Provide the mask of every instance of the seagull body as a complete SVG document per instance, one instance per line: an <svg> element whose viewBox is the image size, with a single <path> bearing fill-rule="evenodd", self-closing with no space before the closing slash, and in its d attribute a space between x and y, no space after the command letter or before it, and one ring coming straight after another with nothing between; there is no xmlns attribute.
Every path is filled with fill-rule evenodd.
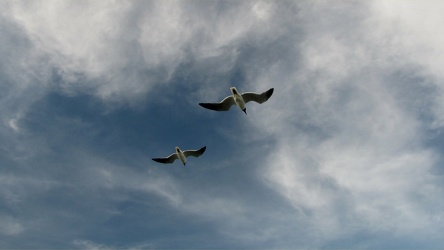
<svg viewBox="0 0 444 250"><path fill-rule="evenodd" d="M206 145L198 150L188 150L182 151L179 147L175 147L176 152L164 158L154 158L151 160L161 163L169 164L174 162L177 158L178 159L183 163L184 167L186 163L186 157L191 156L198 157L204 153L206 149Z"/></svg>
<svg viewBox="0 0 444 250"><path fill-rule="evenodd" d="M199 105L203 107L211 110L220 111L227 111L234 105L238 106L246 115L247 113L245 104L251 101L257 102L257 103L261 104L267 101L271 96L273 94L274 88L272 88L267 91L260 94L249 92L244 93L240 94L235 87L231 87L230 90L232 95L226 97L219 103L199 103Z"/></svg>

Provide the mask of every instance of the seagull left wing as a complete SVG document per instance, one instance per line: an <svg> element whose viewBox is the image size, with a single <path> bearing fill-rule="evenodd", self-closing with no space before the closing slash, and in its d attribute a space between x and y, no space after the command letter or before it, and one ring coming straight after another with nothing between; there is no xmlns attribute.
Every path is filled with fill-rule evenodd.
<svg viewBox="0 0 444 250"><path fill-rule="evenodd" d="M206 146L203 147L198 150L187 150L183 152L186 157L191 156L198 157L204 153L206 149Z"/></svg>
<svg viewBox="0 0 444 250"><path fill-rule="evenodd" d="M274 88L272 88L267 91L262 93L263 94L258 94L250 92L247 92L242 94L242 98L243 98L245 103L247 103L251 101L257 102L257 103L261 104L267 101L271 96L273 94Z"/></svg>
<svg viewBox="0 0 444 250"><path fill-rule="evenodd" d="M199 103L199 105L203 107L211 110L220 111L228 111L231 107L231 106L235 104L234 98L231 96L229 96L225 98L219 103Z"/></svg>
<svg viewBox="0 0 444 250"><path fill-rule="evenodd" d="M177 159L178 159L178 158L177 154L173 153L175 154L172 154L165 158L154 158L151 160L161 163L169 164L172 163Z"/></svg>

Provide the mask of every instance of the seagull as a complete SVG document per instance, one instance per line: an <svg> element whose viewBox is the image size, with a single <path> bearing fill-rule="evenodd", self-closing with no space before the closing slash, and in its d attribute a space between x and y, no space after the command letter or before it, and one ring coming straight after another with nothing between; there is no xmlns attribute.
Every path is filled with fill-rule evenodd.
<svg viewBox="0 0 444 250"><path fill-rule="evenodd" d="M175 150L176 152L172 154L165 158L154 158L151 160L161 163L169 164L172 163L177 159L178 159L183 163L184 167L186 163L186 157L191 156L198 157L204 153L206 149L206 145L198 150L190 150L182 151L179 147L175 147Z"/></svg>
<svg viewBox="0 0 444 250"><path fill-rule="evenodd" d="M203 107L211 110L220 111L228 111L232 105L236 105L247 115L245 104L251 101L254 101L261 104L267 101L271 96L273 94L274 88L272 88L267 91L260 94L249 92L244 93L240 94L235 87L231 87L230 90L232 95L226 97L219 103L199 103L199 105Z"/></svg>

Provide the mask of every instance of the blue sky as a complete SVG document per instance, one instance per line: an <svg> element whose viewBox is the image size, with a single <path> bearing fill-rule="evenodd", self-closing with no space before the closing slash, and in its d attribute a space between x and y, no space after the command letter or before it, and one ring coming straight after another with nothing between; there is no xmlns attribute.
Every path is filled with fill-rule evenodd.
<svg viewBox="0 0 444 250"><path fill-rule="evenodd" d="M0 222L0 248L139 249L175 248L320 249L338 248L403 249L437 249L443 246L444 196L444 73L443 3L438 1L255 1L0 1ZM231 85L242 91L262 92L275 87L274 95L265 104L248 103L248 116L236 108L226 112L215 112L201 108L197 103L218 101L230 94ZM187 150L208 146L204 156L189 159L186 168L179 163L163 165L150 160L174 153L175 145Z"/></svg>

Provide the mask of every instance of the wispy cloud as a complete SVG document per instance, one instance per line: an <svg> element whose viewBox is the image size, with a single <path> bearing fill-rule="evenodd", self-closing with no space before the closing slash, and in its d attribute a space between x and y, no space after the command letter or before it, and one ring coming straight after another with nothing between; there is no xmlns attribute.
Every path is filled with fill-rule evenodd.
<svg viewBox="0 0 444 250"><path fill-rule="evenodd" d="M425 89L424 81L414 82L415 78L403 78L402 74L417 75L418 79L424 79L423 71L433 72L433 67L428 67L428 59L414 57L415 53L425 54L403 43L403 36L408 33L405 29L410 25L398 19L393 23L385 19L391 12L380 14L377 9L386 7L373 3L371 9L358 17L355 12L349 10L358 6L344 4L332 10L322 12L323 19L313 19L308 13L301 21L309 31L304 35L298 47L288 51L299 62L292 72L281 68L280 75L291 75L280 84L284 90L277 100L271 101L272 108L267 109L258 127L258 133L272 133L278 146L270 154L262 172L264 180L293 205L296 211L303 211L311 219L310 223L324 240L346 237L365 231L382 232L392 232L393 236L412 236L419 230L428 230L417 240L424 241L438 239L434 231L442 228L437 218L441 217L443 204L431 198L442 192L441 177L432 175L431 170L440 158L435 150L424 146L426 138L424 128L431 122L420 118L440 102L428 103L424 100L437 98L437 94L422 90L414 94L415 100L407 100L398 93L409 93L410 88L417 90ZM434 42L426 42L421 38L409 37L411 44L419 43L427 49L441 51ZM257 78L272 79L280 71L273 68L264 72ZM442 81L434 79L425 83L439 89ZM320 3L306 6L309 11L314 5L316 13L324 8ZM397 31L381 27L387 24L402 29ZM433 15L429 20L439 18L425 8L426 13ZM414 105L405 105L409 101L417 101ZM435 192L426 191L435 186ZM343 25L345 19L350 25ZM419 23L419 19L409 21ZM398 81L409 81L404 84Z"/></svg>

